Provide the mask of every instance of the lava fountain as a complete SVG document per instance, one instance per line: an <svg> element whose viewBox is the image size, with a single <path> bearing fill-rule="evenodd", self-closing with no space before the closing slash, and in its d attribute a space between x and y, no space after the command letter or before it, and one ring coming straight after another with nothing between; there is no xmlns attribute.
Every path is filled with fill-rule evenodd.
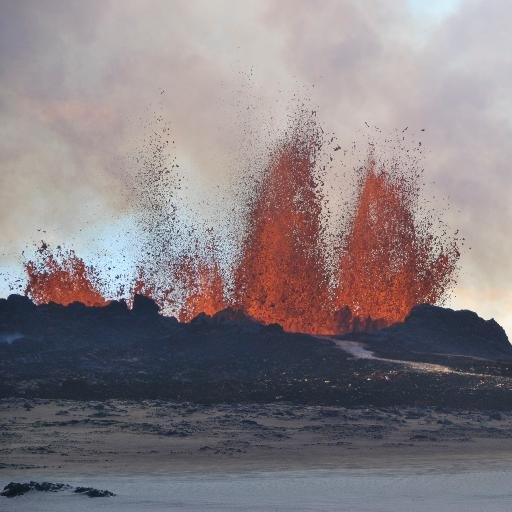
<svg viewBox="0 0 512 512"><path fill-rule="evenodd" d="M329 316L329 293L322 238L322 197L319 185L314 174L316 160L320 144L319 130L312 119L299 117L294 129L277 148L264 175L259 191L250 209L247 221L247 228L240 258L234 271L234 302L254 318L265 323L277 323L291 331L323 333L332 332Z"/></svg>
<svg viewBox="0 0 512 512"><path fill-rule="evenodd" d="M431 221L419 222L414 219L418 204L418 175L403 169L391 172L383 167L378 169L374 159L370 158L362 176L357 202L349 231L345 238L344 247L339 262L339 283L336 299L337 307L341 310L348 307L352 315L346 315L336 329L341 332L369 328L373 322L381 326L404 320L413 306L422 303L436 304L442 300L451 286L459 254L456 240L446 241L434 234Z"/></svg>
<svg viewBox="0 0 512 512"><path fill-rule="evenodd" d="M185 322L189 321L201 313L212 315L226 308L229 304L225 297L225 282L213 247L208 247L206 255L201 255L197 249L188 257L182 257L178 265L176 279L181 285L184 290L184 295L178 314L178 320Z"/></svg>
<svg viewBox="0 0 512 512"><path fill-rule="evenodd" d="M87 266L82 259L77 256L74 251L64 251L59 248L54 253L44 242L37 252L38 258L25 262L25 269L28 283L24 292L37 304L45 304L51 302L67 305L74 302L80 302L88 306L104 306L109 303L100 292L101 287L98 274L92 266Z"/></svg>
<svg viewBox="0 0 512 512"><path fill-rule="evenodd" d="M459 257L458 240L446 234L436 235L435 216L425 217L419 199L419 173L406 165L378 166L371 154L360 178L348 228L341 234L342 248L333 261L327 261L324 227L327 223L324 198L317 168L322 149L322 131L310 115L302 113L296 117L291 129L274 148L249 206L244 231L241 235L241 251L229 269L221 270L215 244L197 240L184 252L187 243L172 226L177 208L168 206L175 180L156 179L153 175L171 176L177 166L168 167L163 159L160 141L149 147L153 159L145 160L143 176L149 184L140 194L145 212L142 218L149 262L142 260L132 292L150 296L162 307L165 314L176 314L181 321L190 321L201 312L211 315L227 307L239 308L255 319L267 324L277 323L289 331L319 334L338 334L381 327L404 319L414 305L422 303L440 304L453 285ZM101 306L108 303L102 293L97 271L83 262L73 251L53 253L43 245L36 260L25 263L28 282L26 293L37 303L57 302L63 304L79 301L87 305Z"/></svg>

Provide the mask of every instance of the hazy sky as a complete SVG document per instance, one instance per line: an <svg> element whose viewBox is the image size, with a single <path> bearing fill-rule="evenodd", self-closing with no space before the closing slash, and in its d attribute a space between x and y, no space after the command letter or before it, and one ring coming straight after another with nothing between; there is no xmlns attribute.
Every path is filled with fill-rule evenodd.
<svg viewBox="0 0 512 512"><path fill-rule="evenodd" d="M12 275L19 271L19 253L42 236L55 243L66 242L87 257L106 250L115 261L115 252L130 244L121 236L130 210L130 193L126 186L131 160L145 135L144 125L159 111L172 124L177 156L184 174L185 195L194 212L207 218L212 212L200 202L222 203L218 190L229 187L234 176L243 177L247 159L265 145L267 128L279 131L293 95L309 98L324 129L335 132L344 145L367 138L365 122L390 134L407 126L411 143L422 140L427 193L453 206L444 217L452 229L458 228L468 241L461 260L462 271L452 306L473 309L486 318L494 317L512 333L511 205L512 109L512 32L509 27L512 5L508 0L298 1L146 1L0 0L0 268ZM0 295L9 293L1 283Z"/></svg>

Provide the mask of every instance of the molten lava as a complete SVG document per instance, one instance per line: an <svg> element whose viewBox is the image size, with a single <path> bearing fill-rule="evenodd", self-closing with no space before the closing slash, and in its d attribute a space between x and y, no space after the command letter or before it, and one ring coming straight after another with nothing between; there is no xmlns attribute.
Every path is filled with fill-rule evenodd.
<svg viewBox="0 0 512 512"><path fill-rule="evenodd" d="M324 264L321 218L322 211L321 196L314 174L316 156L320 145L318 129L311 121L301 122L296 126L291 135L278 147L264 176L259 193L249 213L248 227L240 259L234 273L234 298L236 306L243 309L252 317L265 323L278 323L288 330L320 333L332 331L329 318L329 301L328 280Z"/></svg>
<svg viewBox="0 0 512 512"><path fill-rule="evenodd" d="M195 258L185 260L179 267L180 275L178 278L184 286L185 292L183 303L178 313L178 319L183 322L188 322L201 313L212 315L224 309L229 305L224 296L225 286L223 277L217 261L208 262Z"/></svg>
<svg viewBox="0 0 512 512"><path fill-rule="evenodd" d="M108 302L101 293L97 274L94 268L85 264L73 251L64 252L60 249L54 254L47 245L43 244L38 251L39 261L29 261L24 264L28 281L25 293L37 304L42 304L53 302L65 305L75 302L80 302L88 306L106 306Z"/></svg>
<svg viewBox="0 0 512 512"><path fill-rule="evenodd" d="M348 331L369 328L374 320L381 326L404 320L413 306L422 303L434 304L441 300L451 283L459 254L455 242L447 246L430 232L430 225L423 226L414 221L414 212L416 196L415 180L408 176L392 175L385 169L377 169L374 161L370 160L365 170L352 222L339 263L339 284L336 302L338 309L348 307L352 315L339 320L338 331Z"/></svg>
<svg viewBox="0 0 512 512"><path fill-rule="evenodd" d="M285 330L321 334L330 334L379 328L404 319L415 304L441 302L453 284L459 253L456 239L436 235L431 220L418 221L418 174L406 166L378 167L371 156L360 180L356 201L347 232L342 234L343 248L334 261L328 261L323 227L326 223L320 180L316 174L322 143L321 130L312 118L302 114L298 116L293 128L274 149L249 208L240 252L231 269L221 270L214 245L198 240L184 257L182 252L187 240L177 238L179 231L171 228L176 211L166 188L155 194L166 180L153 178L175 171L164 164L160 143L150 146L157 159L145 161L143 175L149 184L139 195L146 210L141 219L149 261L141 260L138 277L131 290L154 298L165 314L176 314L181 321L189 321L202 312L212 315L229 306L242 310L255 319L268 324L279 323ZM97 273L72 252L52 252L45 245L39 250L40 260L25 263L28 280L26 292L37 304L53 301L63 304L79 301L87 305L105 305Z"/></svg>

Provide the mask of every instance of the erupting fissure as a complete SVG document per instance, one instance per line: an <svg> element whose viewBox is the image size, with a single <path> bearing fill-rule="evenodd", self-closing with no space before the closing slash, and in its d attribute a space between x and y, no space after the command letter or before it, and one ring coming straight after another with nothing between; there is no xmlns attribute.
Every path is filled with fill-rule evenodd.
<svg viewBox="0 0 512 512"><path fill-rule="evenodd" d="M452 287L459 257L458 241L446 235L437 236L432 218L420 221L415 217L419 207L418 181L420 177L415 170L395 165L390 167L379 166L371 154L360 177L355 203L335 265L328 265L324 228L325 223L324 198L316 171L318 157L322 147L321 131L312 118L300 114L291 129L274 150L248 210L240 253L230 269L232 285L228 291L226 272L222 271L214 246L202 252L197 249L186 256L179 257L160 272L168 282L156 284L145 277L144 267L140 266L137 280L131 288L134 293L142 293L153 298L161 305L167 305L181 321L190 321L201 312L211 315L227 307L242 309L254 319L267 323L279 323L285 330L318 334L344 333L382 327L404 319L414 305L421 303L440 303ZM109 302L102 296L97 270L87 265L71 251L53 253L45 246L40 249L38 260L25 263L28 282L26 293L37 303L57 302L65 305L77 301L101 307ZM326 270L335 266L335 274Z"/></svg>

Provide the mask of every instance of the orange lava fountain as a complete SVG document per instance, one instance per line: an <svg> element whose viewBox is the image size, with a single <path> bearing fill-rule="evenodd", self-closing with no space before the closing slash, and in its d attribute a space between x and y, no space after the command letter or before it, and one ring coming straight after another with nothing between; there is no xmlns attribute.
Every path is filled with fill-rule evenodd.
<svg viewBox="0 0 512 512"><path fill-rule="evenodd" d="M38 251L41 261L29 261L25 263L25 269L28 281L25 293L37 304L45 304L51 302L67 305L77 301L89 306L105 306L109 302L101 295L97 274L93 267L85 265L84 261L72 251L64 252L58 249L55 254L44 244Z"/></svg>
<svg viewBox="0 0 512 512"><path fill-rule="evenodd" d="M342 238L343 248L333 265L328 265L323 226L325 221L321 186L316 170L322 143L321 130L310 116L303 114L297 117L294 125L273 152L248 210L246 231L242 235L241 252L229 271L222 271L214 244L196 240L187 254L183 256L183 240L175 237L180 231L171 229L176 209L166 192L175 180L156 179L153 174L166 176L172 171L163 161L160 139L149 150L157 156L145 162L140 196L144 201L143 232L147 235L149 262L141 260L138 277L132 288L132 293L141 293L154 299L166 314L176 314L181 321L188 322L201 313L212 315L227 307L239 308L255 319L267 324L277 323L289 331L319 334L341 334L353 331L379 328L404 319L413 306L422 303L440 304L453 284L459 256L458 240L447 235L436 236L432 218L419 222L415 217L419 210L418 173L406 166L378 167L371 156L361 178L350 226ZM64 305L78 301L90 306L101 306L108 303L102 294L97 272L70 251L53 253L44 244L39 251L42 261L25 263L28 282L26 293L38 304L56 302ZM335 267L333 276L326 269ZM174 243L181 251L173 251ZM228 283L234 288L228 292Z"/></svg>
<svg viewBox="0 0 512 512"><path fill-rule="evenodd" d="M252 317L265 323L277 323L287 330L320 333L332 331L328 314L329 297L323 252L321 219L322 207L319 187L314 175L315 163L320 144L318 129L311 120L300 121L288 138L278 147L264 176L259 193L249 213L248 227L240 260L234 271L234 299L237 306L243 309Z"/></svg>
<svg viewBox="0 0 512 512"><path fill-rule="evenodd" d="M337 330L341 332L369 328L376 322L379 327L404 320L413 306L422 303L434 304L440 301L451 284L459 255L455 241L447 249L441 240L432 234L430 224L422 226L414 221L414 210L417 190L415 180L408 176L392 175L385 169L377 169L374 161L370 160L363 177L351 227L345 241L345 247L341 255L339 267L339 286L336 300L337 306L341 311L345 306L350 309L351 314L340 320Z"/></svg>

